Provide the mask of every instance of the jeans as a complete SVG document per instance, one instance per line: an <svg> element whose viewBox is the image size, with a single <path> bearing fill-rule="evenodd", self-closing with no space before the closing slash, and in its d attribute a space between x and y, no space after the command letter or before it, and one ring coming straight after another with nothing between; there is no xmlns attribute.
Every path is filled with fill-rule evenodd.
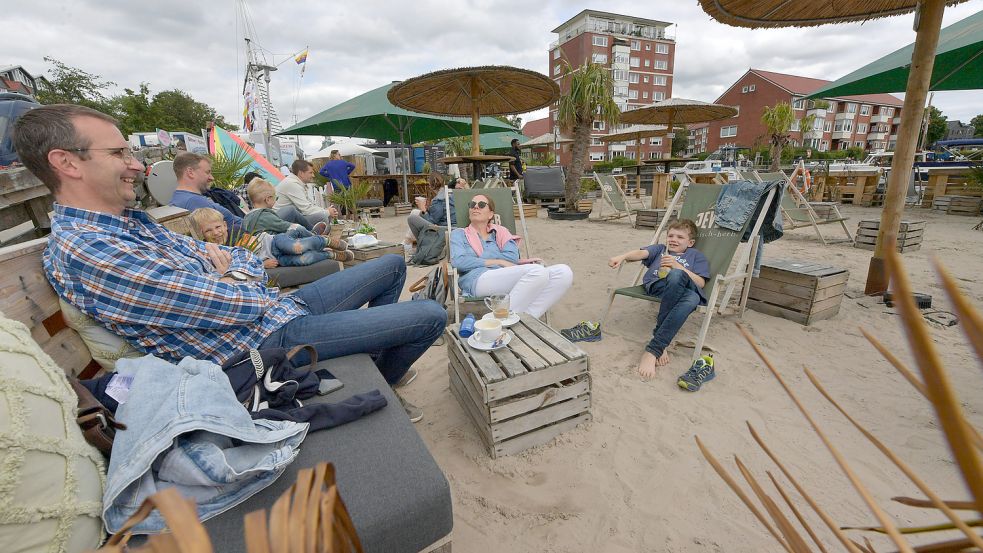
<svg viewBox="0 0 983 553"><path fill-rule="evenodd" d="M414 239L418 238L421 231L426 228L436 226L422 215L419 209L414 209L407 218L407 222L410 232Z"/></svg>
<svg viewBox="0 0 983 553"><path fill-rule="evenodd" d="M276 210L277 216L287 222L298 224L310 231L313 227L315 221L311 221L303 215L293 206L286 206Z"/></svg>
<svg viewBox="0 0 983 553"><path fill-rule="evenodd" d="M311 314L295 318L269 336L259 347L266 348L277 347L290 348L296 345L311 344L317 351L319 360L360 353L372 354L376 365L389 385L398 382L411 366L442 334L447 322L447 312L434 300L397 302L405 281L406 267L402 256L390 254L325 277L294 292L294 296L306 303ZM302 351L295 360L301 364L308 363L307 354ZM368 309L358 309L367 303Z"/></svg>
<svg viewBox="0 0 983 553"><path fill-rule="evenodd" d="M313 264L334 257L323 250L327 247L327 237L312 234L304 229L295 229L284 233L276 234L272 240L271 252L280 266L304 266Z"/></svg>
<svg viewBox="0 0 983 553"><path fill-rule="evenodd" d="M672 269L665 278L652 282L647 288L647 294L660 298L660 307L657 320L657 324L653 331L653 337L644 349L657 357L661 356L685 322L687 318L700 305L700 295L697 290L697 286L685 271L678 269Z"/></svg>

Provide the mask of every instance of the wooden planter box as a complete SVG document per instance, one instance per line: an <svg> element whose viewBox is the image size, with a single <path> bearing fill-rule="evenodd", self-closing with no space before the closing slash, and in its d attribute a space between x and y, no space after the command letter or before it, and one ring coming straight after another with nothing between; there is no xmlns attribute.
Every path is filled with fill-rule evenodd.
<svg viewBox="0 0 983 553"><path fill-rule="evenodd" d="M981 205L983 205L983 199L971 196L964 196L948 195L935 198L933 202L933 209L939 209L949 214L973 216L978 215L981 210Z"/></svg>
<svg viewBox="0 0 983 553"><path fill-rule="evenodd" d="M901 221L897 238L897 249L899 253L903 253L920 249L926 223L925 221ZM861 220L858 225L855 247L874 251L880 222L880 220Z"/></svg>
<svg viewBox="0 0 983 553"><path fill-rule="evenodd" d="M524 217L528 219L531 218L537 218L540 206L535 204L523 204ZM518 205L513 204L513 216L517 219L520 217Z"/></svg>
<svg viewBox="0 0 983 553"><path fill-rule="evenodd" d="M412 211L413 207L409 202L397 202L394 204L395 210L395 215L408 215Z"/></svg>
<svg viewBox="0 0 983 553"><path fill-rule="evenodd" d="M356 249L352 249L355 259L344 263L344 267L351 267L363 263L368 260L377 258L387 254L396 254L404 257L404 249L402 244L389 243L380 241L379 243L371 247Z"/></svg>
<svg viewBox="0 0 983 553"><path fill-rule="evenodd" d="M762 263L760 275L752 279L749 292L747 305L750 309L791 320L808 326L815 321L831 318L838 313L849 274L847 270L815 263L790 260L770 260Z"/></svg>
<svg viewBox="0 0 983 553"><path fill-rule="evenodd" d="M657 228L665 217L667 210L665 209L639 209L635 215L635 226L640 227Z"/></svg>
<svg viewBox="0 0 983 553"><path fill-rule="evenodd" d="M513 336L511 342L504 348L491 352L479 351L468 346L458 335L459 324L447 328L448 357L448 373L451 391L468 414L492 458L516 453L548 442L558 435L591 419L591 384L587 354L550 327L523 313L520 322L509 329Z"/></svg>

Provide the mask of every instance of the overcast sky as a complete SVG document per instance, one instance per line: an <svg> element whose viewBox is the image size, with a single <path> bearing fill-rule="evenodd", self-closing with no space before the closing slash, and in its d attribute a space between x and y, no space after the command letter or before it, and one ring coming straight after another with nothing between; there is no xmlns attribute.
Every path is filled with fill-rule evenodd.
<svg viewBox="0 0 983 553"><path fill-rule="evenodd" d="M438 69L479 65L509 65L549 72L548 47L557 37L549 31L586 8L673 22L677 42L674 96L711 102L750 67L833 80L913 41L912 14L867 22L798 29L747 30L718 24L703 12L695 0L644 2L614 1L605 2L489 0L392 2L371 0L329 2L245 0L257 41L276 63L309 46L310 52L303 80L299 79L299 67L291 58L281 65L271 84L273 103L285 126L304 119L338 103L393 80L400 80ZM4 11L4 29L0 36L0 65L22 65L34 75L45 74L49 67L42 59L46 55L132 89L146 81L154 92L177 88L210 105L229 120L241 123L243 68L246 60L239 0L146 2L114 0L35 0ZM977 92L936 92L934 103L951 120L967 121L983 111L983 93ZM946 9L943 27L983 10L983 0L974 0ZM524 121L546 114L542 112L524 116Z"/></svg>

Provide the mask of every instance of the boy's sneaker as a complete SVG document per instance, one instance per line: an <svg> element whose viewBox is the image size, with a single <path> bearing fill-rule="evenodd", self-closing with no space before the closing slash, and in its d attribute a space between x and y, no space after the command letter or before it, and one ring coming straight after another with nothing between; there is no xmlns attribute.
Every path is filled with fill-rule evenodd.
<svg viewBox="0 0 983 553"><path fill-rule="evenodd" d="M328 230L328 224L322 221L317 223L312 227L311 232L316 235L325 235Z"/></svg>
<svg viewBox="0 0 983 553"><path fill-rule="evenodd" d="M397 383L392 387L399 388L408 385L415 380L418 375L417 369L411 367Z"/></svg>
<svg viewBox="0 0 983 553"><path fill-rule="evenodd" d="M594 342L602 340L602 335L599 323L595 323L590 321L583 321L576 326L566 329L560 330L561 335L572 342L584 341L589 342Z"/></svg>
<svg viewBox="0 0 983 553"><path fill-rule="evenodd" d="M334 250L328 249L323 251L329 255L329 258L341 262L349 262L354 260L354 253L350 250Z"/></svg>
<svg viewBox="0 0 983 553"><path fill-rule="evenodd" d="M677 383L680 388L692 392L699 391L702 385L715 377L715 373L713 356L708 354L701 357L695 361L688 371L679 377Z"/></svg>
<svg viewBox="0 0 983 553"><path fill-rule="evenodd" d="M398 393L394 393L400 402L411 422L414 423L419 422L423 417L423 410L406 400L403 396Z"/></svg>
<svg viewBox="0 0 983 553"><path fill-rule="evenodd" d="M328 248L336 250L348 250L348 243L344 240L337 238L333 237L325 236Z"/></svg>

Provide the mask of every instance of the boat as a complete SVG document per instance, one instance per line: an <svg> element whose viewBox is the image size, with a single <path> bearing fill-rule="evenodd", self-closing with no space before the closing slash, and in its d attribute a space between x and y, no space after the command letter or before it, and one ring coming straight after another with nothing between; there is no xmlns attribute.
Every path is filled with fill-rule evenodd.
<svg viewBox="0 0 983 553"><path fill-rule="evenodd" d="M685 174L689 177L719 174L726 174L728 181L741 179L742 177L739 171L753 169L753 165L745 153L750 152L750 148L729 146L720 148L712 153L706 159L687 162L684 166L671 169L670 175Z"/></svg>

